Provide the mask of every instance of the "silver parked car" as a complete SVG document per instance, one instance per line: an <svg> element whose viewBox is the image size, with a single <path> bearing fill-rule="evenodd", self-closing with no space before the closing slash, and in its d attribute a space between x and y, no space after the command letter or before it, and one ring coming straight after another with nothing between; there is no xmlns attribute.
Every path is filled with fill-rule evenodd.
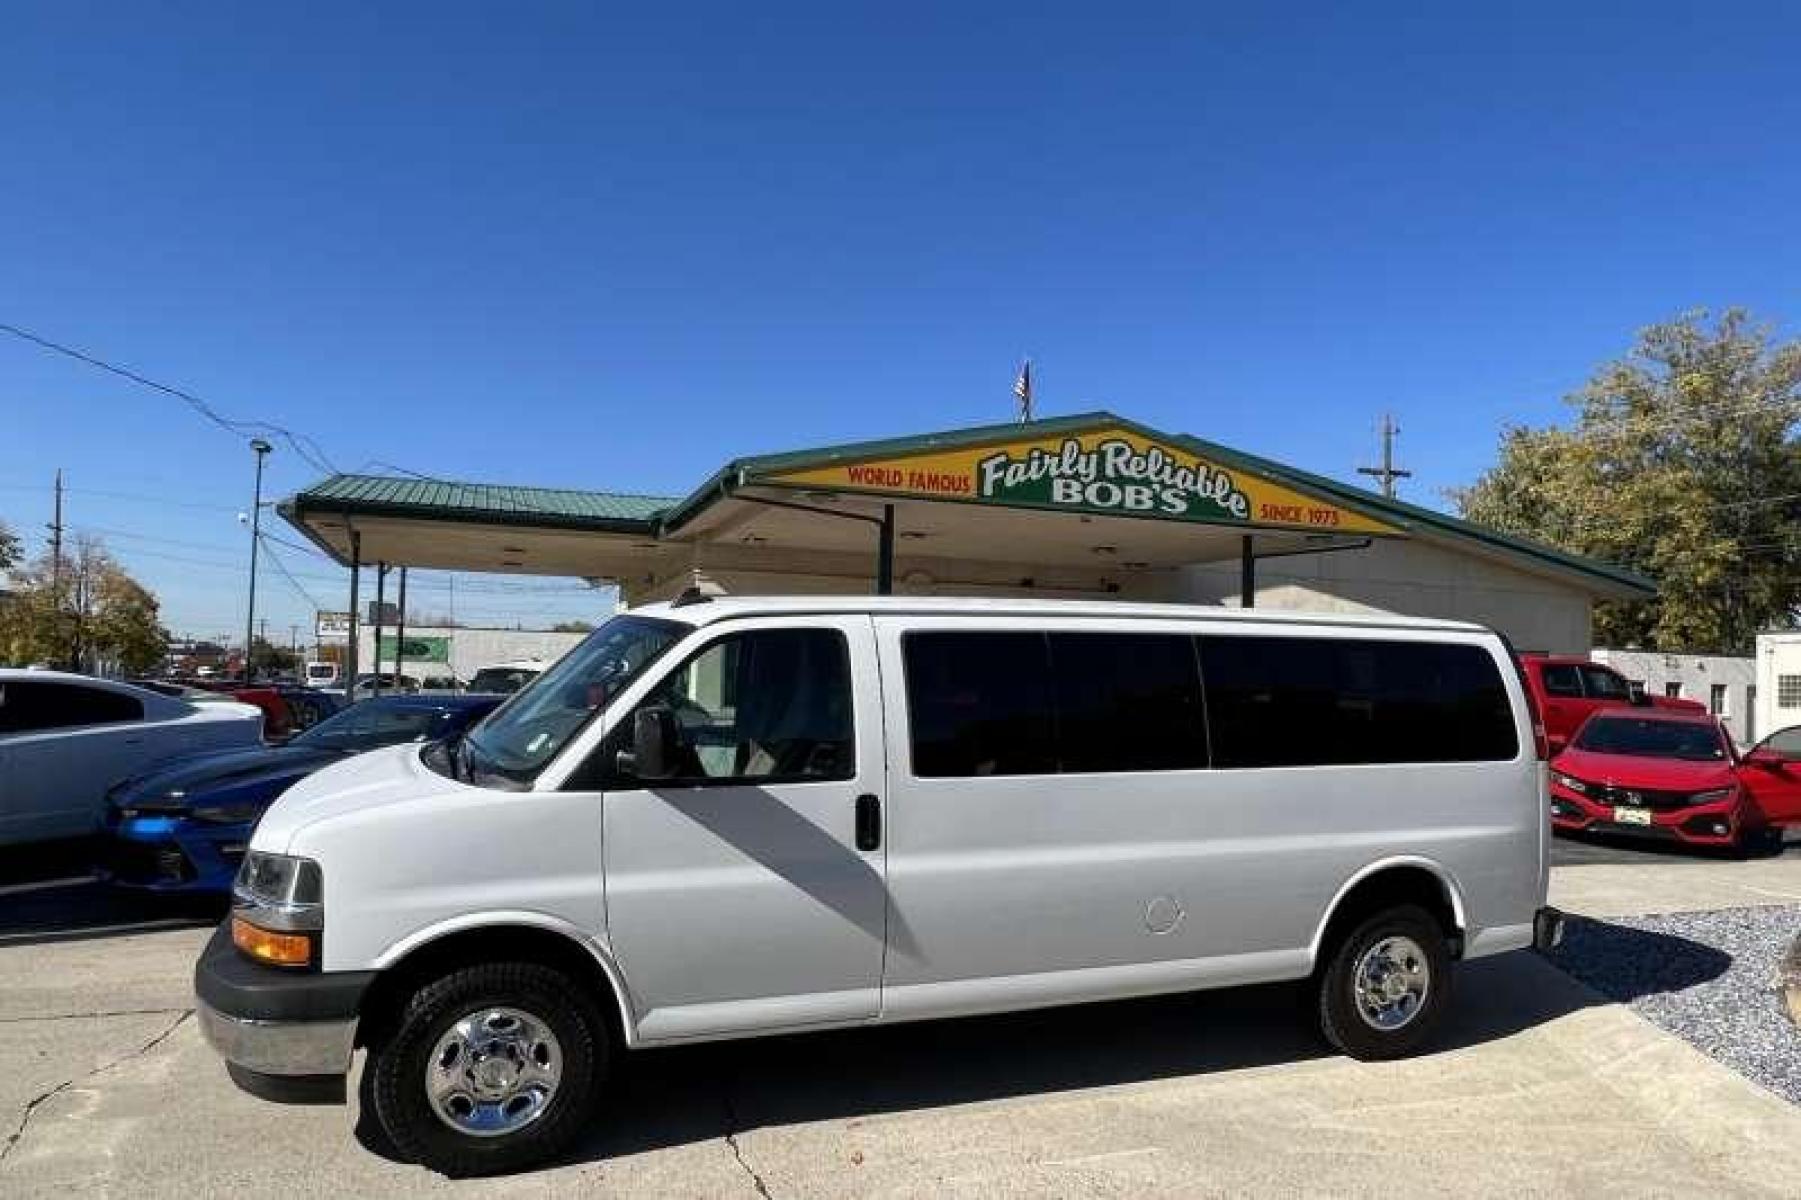
<svg viewBox="0 0 1801 1200"><path fill-rule="evenodd" d="M199 703L126 684L58 672L0 669L0 845L85 835L98 827L108 786L162 760L201 751L252 746L260 743L263 717L257 707L212 699Z"/></svg>

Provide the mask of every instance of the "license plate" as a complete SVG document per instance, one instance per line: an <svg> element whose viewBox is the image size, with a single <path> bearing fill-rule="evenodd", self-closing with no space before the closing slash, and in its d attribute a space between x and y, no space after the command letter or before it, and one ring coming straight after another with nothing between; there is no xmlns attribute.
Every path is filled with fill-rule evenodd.
<svg viewBox="0 0 1801 1200"><path fill-rule="evenodd" d="M1651 810L1644 808L1619 806L1613 809L1613 818L1615 822L1622 825L1649 826L1653 823Z"/></svg>

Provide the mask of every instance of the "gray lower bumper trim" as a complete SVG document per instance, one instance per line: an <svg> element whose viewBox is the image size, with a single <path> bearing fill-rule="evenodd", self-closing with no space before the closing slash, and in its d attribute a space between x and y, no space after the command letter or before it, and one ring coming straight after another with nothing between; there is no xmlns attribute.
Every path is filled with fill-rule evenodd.
<svg viewBox="0 0 1801 1200"><path fill-rule="evenodd" d="M331 1020L278 1022L246 1020L223 1014L201 1002L197 1011L204 1038L228 1061L255 1072L273 1075L329 1075L346 1073L349 1067L356 1024L355 1018Z"/></svg>

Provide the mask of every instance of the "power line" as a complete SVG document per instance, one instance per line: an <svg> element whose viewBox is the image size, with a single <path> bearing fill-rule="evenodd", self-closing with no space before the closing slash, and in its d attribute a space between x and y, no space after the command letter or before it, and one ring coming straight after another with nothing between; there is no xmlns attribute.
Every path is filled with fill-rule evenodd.
<svg viewBox="0 0 1801 1200"><path fill-rule="evenodd" d="M330 557L314 546L308 546L272 535L265 531L262 536L266 541L270 541L296 551L316 556L327 561L331 561Z"/></svg>
<svg viewBox="0 0 1801 1200"><path fill-rule="evenodd" d="M315 612L321 611L325 608L298 581L272 547L266 545L264 548L271 563L275 565L278 571L293 589L312 606Z"/></svg>
<svg viewBox="0 0 1801 1200"><path fill-rule="evenodd" d="M225 417L204 399L185 389L158 381L80 350L11 324L0 322L0 330L44 349L73 359L181 400L203 418L234 435L247 438L260 434L280 437L303 459L318 469L333 475L342 474L314 439L277 424Z"/></svg>

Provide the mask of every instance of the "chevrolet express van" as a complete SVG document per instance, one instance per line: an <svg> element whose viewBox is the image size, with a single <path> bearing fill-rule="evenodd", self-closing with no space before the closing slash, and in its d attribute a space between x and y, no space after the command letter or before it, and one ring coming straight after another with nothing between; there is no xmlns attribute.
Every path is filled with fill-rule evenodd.
<svg viewBox="0 0 1801 1200"><path fill-rule="evenodd" d="M1554 941L1561 920L1546 907L1548 825L1541 737L1504 639L1474 624L1123 604L880 598L733 599L693 597L616 616L456 742L375 751L318 772L283 794L257 826L235 890L234 910L196 966L202 1027L242 1087L277 1098L341 1082L359 1045L376 1118L402 1153L450 1175L507 1171L553 1155L578 1132L610 1067L624 1051L733 1037L897 1022L1283 980L1311 980L1323 1037L1358 1059L1401 1056L1426 1043L1449 1003L1454 963Z"/></svg>

